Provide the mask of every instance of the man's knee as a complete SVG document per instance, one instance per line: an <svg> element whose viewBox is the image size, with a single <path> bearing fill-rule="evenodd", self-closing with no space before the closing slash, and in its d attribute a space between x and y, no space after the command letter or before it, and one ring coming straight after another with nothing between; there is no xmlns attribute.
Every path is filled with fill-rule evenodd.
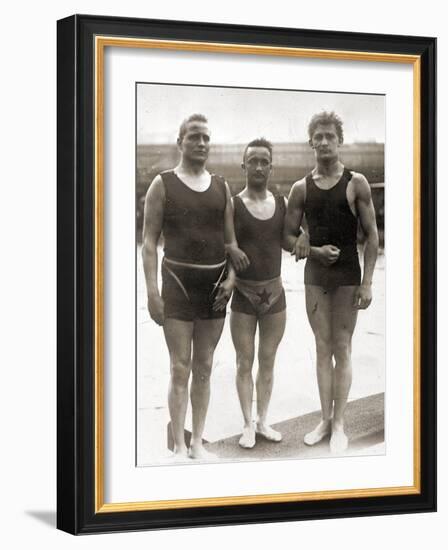
<svg viewBox="0 0 448 550"><path fill-rule="evenodd" d="M316 352L318 360L331 360L333 353L333 349L332 342L330 337L320 336L316 336Z"/></svg>
<svg viewBox="0 0 448 550"><path fill-rule="evenodd" d="M171 365L171 380L174 387L179 389L187 387L191 370L190 361L185 360L178 358L173 358Z"/></svg>
<svg viewBox="0 0 448 550"><path fill-rule="evenodd" d="M259 350L258 355L259 365L273 365L275 359L276 351L276 347L274 350L271 346L270 348L263 347Z"/></svg>
<svg viewBox="0 0 448 550"><path fill-rule="evenodd" d="M254 360L254 354L253 350L246 350L243 352L237 352L236 360L237 364L237 372L239 376L247 376L251 374Z"/></svg>
<svg viewBox="0 0 448 550"><path fill-rule="evenodd" d="M257 383L261 383L264 385L268 385L272 384L274 375L273 374L273 368L271 367L267 368L261 364L260 364L258 369L257 376Z"/></svg>
<svg viewBox="0 0 448 550"><path fill-rule="evenodd" d="M336 338L333 344L333 351L336 363L336 368L342 368L350 362L351 352L351 338L345 335L342 335L338 338Z"/></svg>
<svg viewBox="0 0 448 550"><path fill-rule="evenodd" d="M213 355L200 358L193 357L193 373L192 373L194 384L208 384L210 380L213 363Z"/></svg>

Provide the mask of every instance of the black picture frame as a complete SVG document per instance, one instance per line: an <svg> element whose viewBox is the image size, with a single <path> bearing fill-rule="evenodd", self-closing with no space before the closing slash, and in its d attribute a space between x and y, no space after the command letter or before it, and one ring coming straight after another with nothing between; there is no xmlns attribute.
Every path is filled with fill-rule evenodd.
<svg viewBox="0 0 448 550"><path fill-rule="evenodd" d="M57 110L58 248L58 290L57 294L58 338L57 415L58 419L57 494L57 527L72 534L315 519L424 512L436 511L436 124L436 38L261 27L79 15L57 21L57 81L58 103ZM95 468L95 414L99 406L95 389L95 267L96 263L95 230L96 217L94 185L95 171L95 63L94 42L96 36L110 36L177 41L209 42L226 44L373 53L414 56L420 60L420 150L416 152L420 161L420 314L419 325L420 347L420 476L419 491L411 494L330 499L148 510L99 511Z"/></svg>

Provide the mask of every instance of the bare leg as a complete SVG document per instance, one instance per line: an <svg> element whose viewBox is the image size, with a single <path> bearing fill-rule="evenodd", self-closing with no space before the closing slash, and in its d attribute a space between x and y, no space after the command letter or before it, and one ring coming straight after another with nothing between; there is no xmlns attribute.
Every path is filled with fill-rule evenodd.
<svg viewBox="0 0 448 550"><path fill-rule="evenodd" d="M185 444L184 433L185 419L188 402L188 384L191 367L191 342L193 331L193 323L169 318L165 320L163 328L170 356L170 369L171 375L168 394L168 403L171 421L171 425L174 442L174 451L175 455L187 456L187 449Z"/></svg>
<svg viewBox="0 0 448 550"><path fill-rule="evenodd" d="M213 455L204 449L202 443L202 438L210 396L210 379L213 363L213 355L223 329L225 318L220 319L204 320L198 320L194 322L193 343L192 378L190 393L192 408L192 434L190 452L190 457L200 459L213 458Z"/></svg>
<svg viewBox="0 0 448 550"><path fill-rule="evenodd" d="M333 392L334 408L332 431L330 446L333 452L342 452L347 448L348 442L344 432L344 414L352 381L351 348L352 337L356 323L358 310L353 307L354 296L357 286L340 286L334 292L332 298L332 324L333 350L335 362Z"/></svg>
<svg viewBox="0 0 448 550"><path fill-rule="evenodd" d="M245 448L252 448L255 444L255 429L253 425L252 414L253 388L252 370L254 358L254 343L257 321L256 316L232 311L230 319L231 334L236 353L237 370L236 379L237 390L244 419L244 423L243 432L239 442L240 445Z"/></svg>
<svg viewBox="0 0 448 550"><path fill-rule="evenodd" d="M322 416L321 421L316 428L305 436L304 440L307 445L315 445L331 432L331 421L333 413L333 372L332 349L331 303L330 296L328 292L322 287L314 285L305 285L306 307L308 318L315 337L316 349L316 369L319 392L321 404Z"/></svg>
<svg viewBox="0 0 448 550"><path fill-rule="evenodd" d="M272 392L274 376L273 371L276 352L284 333L286 321L286 310L277 313L265 315L259 319L259 347L258 354L259 366L256 384L257 394L257 410L258 414L257 425L257 433L259 433L271 441L279 442L282 438L281 434L273 429L267 424L266 420L268 408Z"/></svg>

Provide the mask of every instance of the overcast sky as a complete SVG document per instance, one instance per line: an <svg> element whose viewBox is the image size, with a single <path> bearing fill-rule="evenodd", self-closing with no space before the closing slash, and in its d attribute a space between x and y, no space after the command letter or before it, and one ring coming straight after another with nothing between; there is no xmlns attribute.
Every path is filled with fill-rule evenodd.
<svg viewBox="0 0 448 550"><path fill-rule="evenodd" d="M263 136L274 142L303 142L308 140L307 126L312 115L323 110L333 110L343 119L345 142L373 141L385 143L385 97L376 95L291 91L279 91L214 87L147 84L137 84L137 143L175 143L180 123L192 113L202 113L208 117L212 143L245 143L256 137Z"/></svg>

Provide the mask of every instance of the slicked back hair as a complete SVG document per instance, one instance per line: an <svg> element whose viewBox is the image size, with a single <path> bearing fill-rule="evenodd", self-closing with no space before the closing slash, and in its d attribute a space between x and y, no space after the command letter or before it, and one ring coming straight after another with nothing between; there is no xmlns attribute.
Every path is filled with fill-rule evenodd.
<svg viewBox="0 0 448 550"><path fill-rule="evenodd" d="M340 143L342 144L344 139L343 130L343 123L340 117L333 111L332 112L322 111L312 117L308 126L308 131L309 139L311 140L316 128L320 124L325 125L334 124Z"/></svg>
<svg viewBox="0 0 448 550"><path fill-rule="evenodd" d="M272 163L273 152L273 148L272 143L265 138L264 137L260 137L253 140L247 144L244 150L243 157L243 164L245 161L247 150L251 147L264 147L269 150L271 161Z"/></svg>
<svg viewBox="0 0 448 550"><path fill-rule="evenodd" d="M208 119L202 114L196 113L191 115L183 121L179 129L178 140L179 143L181 143L187 131L187 127L189 123L194 122L200 122L206 124L208 123Z"/></svg>

